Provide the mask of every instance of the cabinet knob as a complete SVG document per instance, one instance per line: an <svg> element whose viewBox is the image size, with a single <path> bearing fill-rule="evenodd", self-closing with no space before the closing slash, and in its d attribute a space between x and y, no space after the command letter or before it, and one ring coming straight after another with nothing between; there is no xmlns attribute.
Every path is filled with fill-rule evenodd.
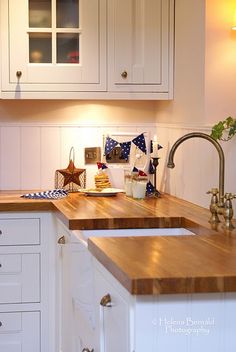
<svg viewBox="0 0 236 352"><path fill-rule="evenodd" d="M84 352L94 352L94 349L91 350L87 348L85 348L81 351Z"/></svg>
<svg viewBox="0 0 236 352"><path fill-rule="evenodd" d="M124 79L126 79L128 75L127 71L123 71L121 74L121 77Z"/></svg>
<svg viewBox="0 0 236 352"><path fill-rule="evenodd" d="M22 75L22 71L16 71L16 76L19 80Z"/></svg>
<svg viewBox="0 0 236 352"><path fill-rule="evenodd" d="M108 295L103 296L100 302L100 305L104 307L111 307L111 298L110 294L106 294Z"/></svg>
<svg viewBox="0 0 236 352"><path fill-rule="evenodd" d="M60 244L65 244L66 243L65 238L65 236L61 236L58 240L57 243Z"/></svg>

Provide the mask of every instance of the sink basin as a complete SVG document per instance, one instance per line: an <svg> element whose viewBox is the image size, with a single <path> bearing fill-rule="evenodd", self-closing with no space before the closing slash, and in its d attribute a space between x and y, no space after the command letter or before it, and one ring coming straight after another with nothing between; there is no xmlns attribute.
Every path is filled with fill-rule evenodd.
<svg viewBox="0 0 236 352"><path fill-rule="evenodd" d="M86 230L78 230L73 231L77 237L87 242L88 238L91 237L122 237L155 236L170 236L195 235L195 233L194 233L189 230L185 228L144 228L142 229L120 229Z"/></svg>

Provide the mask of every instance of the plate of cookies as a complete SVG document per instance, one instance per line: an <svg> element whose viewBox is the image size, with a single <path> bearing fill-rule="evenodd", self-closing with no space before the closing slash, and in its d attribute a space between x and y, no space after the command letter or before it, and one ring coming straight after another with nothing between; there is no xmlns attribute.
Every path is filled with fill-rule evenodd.
<svg viewBox="0 0 236 352"><path fill-rule="evenodd" d="M125 190L114 188L109 188L97 189L99 188L94 189L90 188L92 189L81 189L80 192L82 192L86 195L88 196L105 197L109 197L117 195L119 193L125 192L123 191Z"/></svg>

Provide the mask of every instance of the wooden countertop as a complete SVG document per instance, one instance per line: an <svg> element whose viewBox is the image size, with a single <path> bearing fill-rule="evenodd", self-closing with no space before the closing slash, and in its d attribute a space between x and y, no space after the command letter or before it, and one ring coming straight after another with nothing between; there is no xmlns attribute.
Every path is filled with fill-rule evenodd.
<svg viewBox="0 0 236 352"><path fill-rule="evenodd" d="M100 198L96 197L87 197L80 194L71 194L65 199L52 201L48 200L28 200L20 198L21 192L0 192L0 211L54 211L59 218L71 229L143 228L166 227L184 227L194 232L197 236L140 237L118 238L89 238L89 250L121 283L131 294L151 294L205 292L236 292L236 230L229 232L224 230L221 224L214 230L209 223L209 210L165 194L159 199L149 198L137 201L120 194L115 197Z"/></svg>

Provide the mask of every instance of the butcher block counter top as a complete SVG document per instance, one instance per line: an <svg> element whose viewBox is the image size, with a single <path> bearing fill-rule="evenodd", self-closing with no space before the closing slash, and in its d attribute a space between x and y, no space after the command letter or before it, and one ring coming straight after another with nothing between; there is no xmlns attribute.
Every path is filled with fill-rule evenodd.
<svg viewBox="0 0 236 352"><path fill-rule="evenodd" d="M20 198L20 192L0 192L0 211L53 211L69 229L103 229L126 228L184 227L197 235L157 237L90 238L88 245L90 251L118 280L131 294L163 294L203 292L236 292L236 230L229 232L223 229L222 224L213 229L209 223L209 211L193 204L168 195L164 195L157 199L153 198L137 201L120 194L114 197L87 197L81 194L71 194L63 200L28 200Z"/></svg>

